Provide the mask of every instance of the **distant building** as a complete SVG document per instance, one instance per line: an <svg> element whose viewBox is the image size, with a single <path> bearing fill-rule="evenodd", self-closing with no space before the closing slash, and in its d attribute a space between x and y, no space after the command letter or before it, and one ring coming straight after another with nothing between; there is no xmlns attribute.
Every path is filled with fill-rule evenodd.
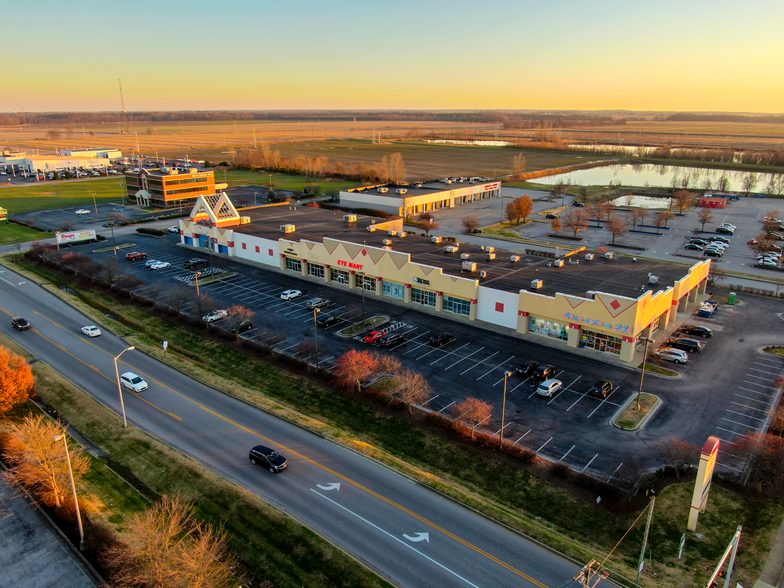
<svg viewBox="0 0 784 588"><path fill-rule="evenodd" d="M106 170L110 164L109 160L104 157L100 157L78 155L70 156L48 155L28 155L24 152L4 152L0 157L0 167L7 171L13 171L14 173L31 174L38 172L63 171L67 170L86 169Z"/></svg>
<svg viewBox="0 0 784 588"><path fill-rule="evenodd" d="M204 171L193 168L186 172L180 171L170 168L141 169L125 171L125 177L129 201L144 206L153 206L161 208L169 208L187 205L191 207L199 196L207 196L216 194L216 188L213 171Z"/></svg>
<svg viewBox="0 0 784 588"><path fill-rule="evenodd" d="M123 157L122 151L115 148L89 148L85 149L64 149L60 150L60 154L64 156L71 157L108 158L106 159L119 159Z"/></svg>
<svg viewBox="0 0 784 588"><path fill-rule="evenodd" d="M342 207L381 210L394 215L404 217L444 208L452 208L459 205L489 198L500 197L501 182L442 180L441 181L398 185L392 184L355 188L340 192L340 203Z"/></svg>

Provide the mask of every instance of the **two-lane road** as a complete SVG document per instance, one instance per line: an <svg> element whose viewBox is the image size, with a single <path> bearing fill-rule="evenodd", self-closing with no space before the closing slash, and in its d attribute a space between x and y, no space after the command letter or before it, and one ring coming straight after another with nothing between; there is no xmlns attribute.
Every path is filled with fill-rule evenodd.
<svg viewBox="0 0 784 588"><path fill-rule="evenodd" d="M137 395L124 392L128 420L299 519L400 586L416 587L472 586L572 587L577 565L364 456L322 438L202 384L137 350L123 354L119 370L138 372L149 384L149 389ZM78 329L91 322L57 297L5 267L0 274L0 330L114 410L120 412L113 358L128 345L104 330L102 337L87 339ZM258 443L273 446L289 459L289 468L278 476L248 463L247 450ZM32 331L16 332L10 327L10 317L22 315L33 323Z"/></svg>

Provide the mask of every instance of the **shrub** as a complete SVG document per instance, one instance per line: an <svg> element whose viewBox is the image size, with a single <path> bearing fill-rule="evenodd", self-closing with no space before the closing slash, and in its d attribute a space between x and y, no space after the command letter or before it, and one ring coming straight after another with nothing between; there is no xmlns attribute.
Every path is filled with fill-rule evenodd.
<svg viewBox="0 0 784 588"><path fill-rule="evenodd" d="M567 479L571 477L572 471L570 467L566 464L562 462L554 462L549 465L550 470L553 475L557 477Z"/></svg>
<svg viewBox="0 0 784 588"><path fill-rule="evenodd" d="M141 234L149 235L154 236L163 236L166 234L163 230L151 228L142 227L137 229L136 231Z"/></svg>

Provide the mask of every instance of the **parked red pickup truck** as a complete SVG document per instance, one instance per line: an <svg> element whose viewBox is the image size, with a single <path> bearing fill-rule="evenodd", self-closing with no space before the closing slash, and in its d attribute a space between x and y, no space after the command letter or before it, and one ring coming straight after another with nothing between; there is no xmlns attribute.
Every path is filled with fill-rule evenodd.
<svg viewBox="0 0 784 588"><path fill-rule="evenodd" d="M147 258L147 254L142 252L130 252L126 254L126 258L129 262L130 261L138 260Z"/></svg>

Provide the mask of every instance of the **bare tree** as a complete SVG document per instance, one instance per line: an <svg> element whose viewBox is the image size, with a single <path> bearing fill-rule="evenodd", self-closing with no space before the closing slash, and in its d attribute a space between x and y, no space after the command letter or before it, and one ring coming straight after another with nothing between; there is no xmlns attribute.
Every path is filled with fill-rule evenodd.
<svg viewBox="0 0 784 588"><path fill-rule="evenodd" d="M76 223L72 220L68 219L63 222L61 226L61 230L64 231L68 232L73 231L76 225Z"/></svg>
<svg viewBox="0 0 784 588"><path fill-rule="evenodd" d="M375 368L383 377L393 377L402 372L402 365L399 359L389 353L377 353L373 355L376 363Z"/></svg>
<svg viewBox="0 0 784 588"><path fill-rule="evenodd" d="M432 214L428 213L424 213L419 216L418 220L422 223L422 228L428 237L431 231L437 230L440 226Z"/></svg>
<svg viewBox="0 0 784 588"><path fill-rule="evenodd" d="M639 224L646 215L647 211L643 208L638 207L630 209L630 214L634 229Z"/></svg>
<svg viewBox="0 0 784 588"><path fill-rule="evenodd" d="M727 191L729 187L730 183L728 178L726 174L722 174L717 181L717 191Z"/></svg>
<svg viewBox="0 0 784 588"><path fill-rule="evenodd" d="M466 233L471 233L479 227L480 223L479 218L475 215L468 215L463 217L462 217L461 221Z"/></svg>
<svg viewBox="0 0 784 588"><path fill-rule="evenodd" d="M121 213L114 212L109 215L110 224L114 225L118 225L121 223L126 221L127 219L126 215Z"/></svg>
<svg viewBox="0 0 784 588"><path fill-rule="evenodd" d="M617 209L617 207L613 202L608 200L609 201L604 201L600 203L603 213L605 220L609 220L610 216L614 214Z"/></svg>
<svg viewBox="0 0 784 588"><path fill-rule="evenodd" d="M457 419L463 419L470 423L472 431L472 440L475 436L475 427L479 424L489 419L492 414L493 406L486 402L473 397L470 397L455 405L453 411Z"/></svg>
<svg viewBox="0 0 784 588"><path fill-rule="evenodd" d="M512 161L512 175L514 180L520 179L526 169L527 165L527 160L523 153L521 152L513 156Z"/></svg>
<svg viewBox="0 0 784 588"><path fill-rule="evenodd" d="M504 211L504 218L509 222L510 226L514 221L518 224L521 217L519 213L518 207L516 206L515 201L511 201L506 204Z"/></svg>
<svg viewBox="0 0 784 588"><path fill-rule="evenodd" d="M605 226L606 229L609 230L612 236L612 240L611 245L614 245L616 238L626 233L628 229L625 221L621 217L614 216L609 219Z"/></svg>
<svg viewBox="0 0 784 588"><path fill-rule="evenodd" d="M635 197L635 195L631 193L628 193L624 198L624 202L626 206L628 209L632 209Z"/></svg>
<svg viewBox="0 0 784 588"><path fill-rule="evenodd" d="M734 449L736 453L748 459L752 469L752 479L756 482L758 491L762 491L765 485L776 485L784 479L784 469L780 466L784 460L784 439L778 436L752 432L748 432L745 437L737 439Z"/></svg>
<svg viewBox="0 0 784 588"><path fill-rule="evenodd" d="M429 397L433 392L426 378L419 373L409 370L405 370L397 376L401 382L401 388L396 392L402 400L409 405L409 412L413 413L412 408L414 404L418 404Z"/></svg>
<svg viewBox="0 0 784 588"><path fill-rule="evenodd" d="M556 217L556 218L551 220L551 227L557 236L558 233L563 227L562 223L560 218Z"/></svg>
<svg viewBox="0 0 784 588"><path fill-rule="evenodd" d="M682 215L684 210L689 207L694 203L695 198L694 194L685 189L677 191L673 194L673 198L679 210L679 215Z"/></svg>
<svg viewBox="0 0 784 588"><path fill-rule="evenodd" d="M239 328L244 321L252 319L254 312L251 308L238 304L234 304L227 309L227 313L226 321L229 328L235 335L235 340L239 343L240 335Z"/></svg>
<svg viewBox="0 0 784 588"><path fill-rule="evenodd" d="M704 232L704 228L706 223L712 222L714 220L714 216L711 209L706 207L702 207L698 212L698 219L701 223L701 231Z"/></svg>
<svg viewBox="0 0 784 588"><path fill-rule="evenodd" d="M751 172L744 175L742 182L742 189L746 196L748 196L757 184L759 180L758 176L754 173Z"/></svg>
<svg viewBox="0 0 784 588"><path fill-rule="evenodd" d="M183 284L179 284L169 289L166 295L166 302L169 307L174 310L177 314L181 314L184 309L193 301L195 293L188 287Z"/></svg>
<svg viewBox="0 0 784 588"><path fill-rule="evenodd" d="M588 223L588 215L584 208L571 208L564 216L563 225L573 231L574 238L578 232L587 228Z"/></svg>
<svg viewBox="0 0 784 588"><path fill-rule="evenodd" d="M0 414L7 412L16 405L26 402L35 389L35 381L31 369L24 358L11 352L8 348L0 346Z"/></svg>
<svg viewBox="0 0 784 588"><path fill-rule="evenodd" d="M601 203L592 203L585 207L587 213L590 218L596 220L596 226L599 227L600 226L600 222L603 217L603 208Z"/></svg>
<svg viewBox="0 0 784 588"><path fill-rule="evenodd" d="M666 229L667 222L675 216L670 212L665 212L660 212L656 214L655 219L655 225L657 228L657 234L659 234L659 230L663 224Z"/></svg>
<svg viewBox="0 0 784 588"><path fill-rule="evenodd" d="M675 438L672 438L668 441L661 441L654 444L654 449L658 457L675 469L677 479L682 471L699 461L700 451L699 447L684 440Z"/></svg>

